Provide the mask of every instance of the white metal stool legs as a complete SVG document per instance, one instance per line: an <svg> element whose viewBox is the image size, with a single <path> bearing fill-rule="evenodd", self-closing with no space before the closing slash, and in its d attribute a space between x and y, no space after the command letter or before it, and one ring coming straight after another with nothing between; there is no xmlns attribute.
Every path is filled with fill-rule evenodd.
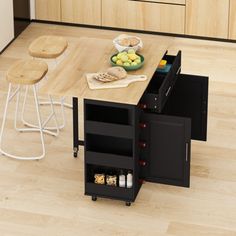
<svg viewBox="0 0 236 236"><path fill-rule="evenodd" d="M42 159L45 155L45 148L43 134L43 130L39 108L38 98L37 97L37 93L35 85L33 85L33 91L36 108L36 112L38 121L39 124L37 130L36 128L32 129L28 129L27 131L38 131L40 132L40 136L42 147L42 154L38 156L34 156L28 157L14 155L7 152L2 149L3 135L6 119L7 114L8 106L12 98L17 94L17 106L19 105L19 101L20 85L15 92L11 95L11 90L12 86L10 82L8 91L6 104L3 116L3 120L0 135L0 151L2 154L15 159L22 160L37 160ZM16 125L16 120L15 122L15 127ZM17 109L18 111L18 106Z"/></svg>
<svg viewBox="0 0 236 236"><path fill-rule="evenodd" d="M49 116L47 118L42 125L43 131L43 132L54 136L58 136L59 134L59 127L55 112L52 99L50 95L49 96L49 104L51 107L51 112ZM26 100L28 93L28 87L27 85L25 92L23 103L22 111L21 116L21 120L23 124L29 127L32 127L29 129L18 129L15 127L18 131L23 131L32 130L32 128L37 128L35 129L36 131L39 127L36 125L32 124L28 122L24 119L24 114L25 110ZM48 127L46 126L47 124L53 117L56 125L53 127ZM56 132L53 132L49 130L56 130ZM16 116L15 121L17 118ZM38 96L37 99L38 101ZM35 88L36 90L36 87ZM40 103L39 104L40 106Z"/></svg>

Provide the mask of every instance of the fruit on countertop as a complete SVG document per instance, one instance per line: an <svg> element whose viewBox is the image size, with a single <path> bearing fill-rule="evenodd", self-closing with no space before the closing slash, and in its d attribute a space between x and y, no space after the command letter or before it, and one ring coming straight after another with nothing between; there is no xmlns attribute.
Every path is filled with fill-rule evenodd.
<svg viewBox="0 0 236 236"><path fill-rule="evenodd" d="M132 49L131 49L127 51L129 52L123 51L125 52L121 52L116 55L112 57L112 63L113 61L116 65L129 67L130 66L135 66L139 64L141 64L141 57L135 53L136 52Z"/></svg>

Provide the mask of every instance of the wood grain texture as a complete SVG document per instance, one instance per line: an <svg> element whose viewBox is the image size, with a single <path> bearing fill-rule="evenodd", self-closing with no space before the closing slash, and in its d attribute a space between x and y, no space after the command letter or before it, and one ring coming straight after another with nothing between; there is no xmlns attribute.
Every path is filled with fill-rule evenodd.
<svg viewBox="0 0 236 236"><path fill-rule="evenodd" d="M35 0L36 18L36 19L40 20L57 21L61 21L61 0Z"/></svg>
<svg viewBox="0 0 236 236"><path fill-rule="evenodd" d="M65 22L75 23L93 25L101 25L101 0L61 0L62 21Z"/></svg>
<svg viewBox="0 0 236 236"><path fill-rule="evenodd" d="M89 38L83 37L79 39L75 47L71 53L67 55L66 59L64 60L48 78L47 82L40 90L41 93L62 96L67 96L90 99L129 104L133 104L137 105L149 83L158 65L166 51L167 47L164 45L160 45L153 40L144 40L144 49L140 52L146 59L144 66L140 69L136 71L128 72L132 75L138 75L142 74L147 76L147 80L142 82L130 84L128 87L124 88L97 90L96 91L89 89L86 78L86 73L93 73L106 71L110 66L110 56L115 54L115 49L112 40L103 39L98 36L95 38Z"/></svg>
<svg viewBox="0 0 236 236"><path fill-rule="evenodd" d="M236 40L236 0L230 0L230 9L229 24L229 39L233 39Z"/></svg>
<svg viewBox="0 0 236 236"><path fill-rule="evenodd" d="M208 37L221 38L228 38L228 27L229 21L228 23L229 9L229 0L186 0L186 34L191 35L204 36Z"/></svg>
<svg viewBox="0 0 236 236"><path fill-rule="evenodd" d="M48 70L48 66L45 62L40 60L29 59L27 60L21 60L17 62L9 69L7 73L6 78L9 83L17 84L30 85L38 83L46 74Z"/></svg>
<svg viewBox="0 0 236 236"><path fill-rule="evenodd" d="M191 185L189 189L150 183L144 183L135 203L129 208L125 207L123 202L106 199L100 199L95 203L88 197L84 195L84 172L83 149L81 147L78 159L72 157L72 111L66 108L67 125L57 138L46 135L45 140L47 152L46 158L38 162L32 161L24 162L9 159L0 155L0 234L4 236L85 236L89 235L104 236L211 236L231 236L236 235L236 141L236 94L235 66L236 56L236 44L228 43L140 34L141 39L155 40L159 45L165 44L170 53L175 53L181 48L183 55L182 73L205 75L209 76L209 108L208 139L206 143L192 141ZM29 58L28 47L35 38L46 34L50 34L65 37L69 43L68 51L72 51L81 36L94 38L98 36L102 38L111 40L117 36L120 32L44 24L33 23L22 33L0 57L0 124L6 99L7 85L5 75L10 66L18 60ZM15 105L9 106L9 117L6 126L6 148L20 154L40 153L41 149L40 140L37 133L20 134L13 131L13 120ZM30 121L35 122L34 101L28 99L26 118ZM83 105L79 99L80 133L80 139L83 139ZM50 108L42 107L42 116L47 117ZM57 114L61 114L60 109L56 109ZM54 63L49 62L50 69Z"/></svg>
<svg viewBox="0 0 236 236"><path fill-rule="evenodd" d="M152 2L143 2L122 0L118 1L114 0L103 0L102 5L102 25L105 26L124 28L143 30L151 31L164 32L184 34L185 14L185 6L167 4L163 4Z"/></svg>
<svg viewBox="0 0 236 236"><path fill-rule="evenodd" d="M63 54L66 49L68 46L68 44L65 38L61 37L48 35L44 35L37 38L30 44L29 49L29 53L32 57L48 59L56 58Z"/></svg>

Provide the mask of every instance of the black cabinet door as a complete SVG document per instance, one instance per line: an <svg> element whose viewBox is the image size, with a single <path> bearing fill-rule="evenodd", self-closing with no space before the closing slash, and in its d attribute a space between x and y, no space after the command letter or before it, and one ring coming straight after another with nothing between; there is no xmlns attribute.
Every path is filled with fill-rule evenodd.
<svg viewBox="0 0 236 236"><path fill-rule="evenodd" d="M141 158L146 162L146 166L142 168L141 175L147 181L168 184L179 186L189 187L190 175L190 159L191 137L191 120L187 118L175 117L155 114L145 113L141 120L147 124L147 127L141 131L141 139L148 144L146 148L141 150Z"/></svg>
<svg viewBox="0 0 236 236"><path fill-rule="evenodd" d="M189 75L180 74L176 82L175 86L163 112L165 114L191 118L191 123L192 127L191 134L192 139L206 141L207 137L207 121L208 99L208 77Z"/></svg>

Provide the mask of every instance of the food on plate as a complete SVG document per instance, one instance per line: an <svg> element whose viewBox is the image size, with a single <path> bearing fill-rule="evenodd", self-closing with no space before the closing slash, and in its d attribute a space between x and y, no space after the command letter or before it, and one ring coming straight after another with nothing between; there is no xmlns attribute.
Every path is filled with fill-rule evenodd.
<svg viewBox="0 0 236 236"><path fill-rule="evenodd" d="M118 41L118 44L122 46L128 47L132 47L137 45L141 42L140 41L138 38L134 37L126 37L128 38L123 38Z"/></svg>
<svg viewBox="0 0 236 236"><path fill-rule="evenodd" d="M114 67L108 68L106 72L103 72L95 74L94 75L93 77L94 79L104 83L119 80L126 78L127 74L127 72L121 67L118 66Z"/></svg>
<svg viewBox="0 0 236 236"><path fill-rule="evenodd" d="M112 67L107 70L107 72L109 75L117 77L119 79L124 79L127 75L127 73L124 68L117 66L113 67Z"/></svg>

